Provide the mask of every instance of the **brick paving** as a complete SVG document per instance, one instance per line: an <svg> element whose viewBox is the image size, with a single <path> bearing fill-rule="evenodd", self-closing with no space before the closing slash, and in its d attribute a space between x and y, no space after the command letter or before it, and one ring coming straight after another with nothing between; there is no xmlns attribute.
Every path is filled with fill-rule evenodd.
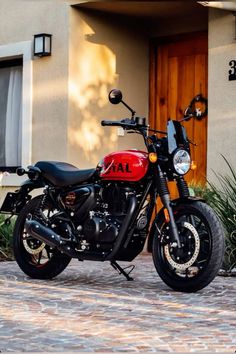
<svg viewBox="0 0 236 354"><path fill-rule="evenodd" d="M0 262L0 351L53 352L69 351L86 352L154 352L225 352L236 353L236 277L217 277L211 285L197 293L192 294L178 293L171 290L158 278L150 255L141 255L133 262L136 266L133 272L134 281L128 282L123 277L118 275L109 263L89 262L80 262L73 260L66 270L58 277L50 281L33 280L24 275L14 262Z"/></svg>

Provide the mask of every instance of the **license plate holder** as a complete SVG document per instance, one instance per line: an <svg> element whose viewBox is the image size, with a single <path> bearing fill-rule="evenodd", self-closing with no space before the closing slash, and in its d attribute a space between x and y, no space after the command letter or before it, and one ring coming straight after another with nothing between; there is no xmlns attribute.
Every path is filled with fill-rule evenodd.
<svg viewBox="0 0 236 354"><path fill-rule="evenodd" d="M32 196L28 195L24 198L23 199L19 198L19 192L8 192L4 200L0 210L0 213L4 213L9 214L7 213L14 214L19 214L20 211L31 197Z"/></svg>

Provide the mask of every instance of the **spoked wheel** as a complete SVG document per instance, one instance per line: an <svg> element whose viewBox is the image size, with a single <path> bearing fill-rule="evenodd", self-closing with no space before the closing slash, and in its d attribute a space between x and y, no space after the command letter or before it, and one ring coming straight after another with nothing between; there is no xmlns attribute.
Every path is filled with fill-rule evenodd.
<svg viewBox="0 0 236 354"><path fill-rule="evenodd" d="M25 222L29 215L33 216L38 206L42 196L34 198L23 208L18 217L15 226L13 234L13 249L16 261L24 273L33 278L44 279L50 279L61 273L68 265L71 259L70 257L66 255L38 240L37 240L27 233L25 229ZM49 205L45 205L43 212L45 218L49 218L56 211Z"/></svg>
<svg viewBox="0 0 236 354"><path fill-rule="evenodd" d="M196 202L189 204L185 204L179 205L174 208L174 215L178 230L182 248L178 249L176 242L170 242L169 231L169 227L162 216L154 222L160 231L156 230L153 241L153 258L156 269L159 275L166 284L175 290L185 292L195 292L207 286L216 276L222 264L224 253L224 234L223 229L219 220L213 211L208 205L201 202Z"/></svg>

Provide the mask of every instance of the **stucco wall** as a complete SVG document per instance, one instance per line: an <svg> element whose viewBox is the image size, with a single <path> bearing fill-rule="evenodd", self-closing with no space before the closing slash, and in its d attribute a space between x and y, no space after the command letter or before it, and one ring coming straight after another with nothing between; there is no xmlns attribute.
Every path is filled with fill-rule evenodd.
<svg viewBox="0 0 236 354"><path fill-rule="evenodd" d="M209 104L208 127L208 156L207 175L210 180L216 180L212 171L224 173L227 169L220 154L223 154L232 164L236 169L236 161L235 157L236 145L236 81L228 81L228 75L230 68L228 63L232 60L236 60L235 19L231 12L214 9L210 9L209 22Z"/></svg>
<svg viewBox="0 0 236 354"><path fill-rule="evenodd" d="M69 25L68 2L61 0L46 0L42 1L34 0L0 0L0 45L2 49L5 46L17 47L21 43L33 44L33 35L39 33L45 32L53 35L52 46L52 57L39 59L32 56L32 62L29 58L32 84L32 93L26 90L31 90L31 85L25 87L25 96L26 102L31 100L29 119L32 120L32 131L31 124L27 126L25 130L26 138L32 141L32 145L26 167L29 163L34 163L38 160L67 160L67 130L68 108L68 39ZM0 175L0 193L0 200L4 197L8 189L13 190L22 182L22 178L13 175L5 176ZM30 73L27 67L27 76ZM27 102L27 111L29 109ZM27 142L29 147L31 143ZM25 140L23 144L25 147Z"/></svg>
<svg viewBox="0 0 236 354"><path fill-rule="evenodd" d="M59 0L57 1L46 0L42 1L32 0L0 0L0 45L25 41L33 41L33 35L44 32L52 34L52 56L39 59L32 57L33 79L33 103L32 107L33 111L32 128L33 132L32 137L32 163L40 159L66 159L67 145L67 123L68 101L68 11L68 4L64 1Z"/></svg>
<svg viewBox="0 0 236 354"><path fill-rule="evenodd" d="M148 116L149 59L148 51L149 39L133 28L133 22L117 16L109 15L91 11L83 11L76 8L71 8L70 15L70 39L69 62L69 96L68 155L69 161L83 168L95 166L104 155L117 149L134 148L144 148L141 137L129 134L124 137L117 137L117 128L101 127L100 121L104 119L113 120L130 117L130 112L122 105L111 105L108 100L108 94L111 89L116 87L122 90L124 100L142 116Z"/></svg>

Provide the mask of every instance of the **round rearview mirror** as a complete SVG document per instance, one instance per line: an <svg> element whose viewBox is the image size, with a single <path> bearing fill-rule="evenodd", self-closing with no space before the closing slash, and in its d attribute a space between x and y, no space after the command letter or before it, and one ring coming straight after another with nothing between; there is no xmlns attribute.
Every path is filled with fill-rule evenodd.
<svg viewBox="0 0 236 354"><path fill-rule="evenodd" d="M112 89L114 90L111 90L108 97L109 97L109 101L113 104L119 104L122 100L122 93L121 91L117 89Z"/></svg>

